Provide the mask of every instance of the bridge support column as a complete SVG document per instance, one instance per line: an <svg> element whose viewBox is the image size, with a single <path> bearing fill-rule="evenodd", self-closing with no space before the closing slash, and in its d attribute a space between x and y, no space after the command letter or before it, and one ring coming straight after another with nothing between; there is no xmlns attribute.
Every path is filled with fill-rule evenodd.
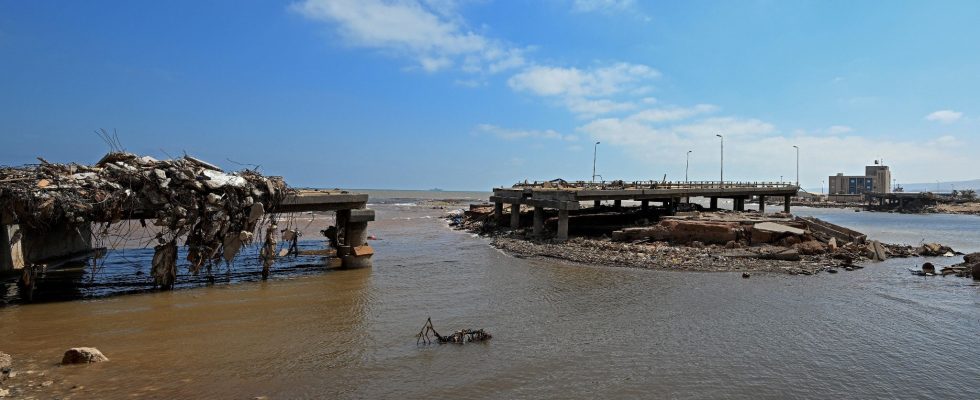
<svg viewBox="0 0 980 400"><path fill-rule="evenodd" d="M764 214L765 212L766 200L766 196L760 194L759 199L759 212Z"/></svg>
<svg viewBox="0 0 980 400"><path fill-rule="evenodd" d="M601 201L599 200L594 200L593 205L594 208L599 208L601 205Z"/></svg>
<svg viewBox="0 0 980 400"><path fill-rule="evenodd" d="M614 200L614 208L618 209L621 208L622 204L622 200Z"/></svg>
<svg viewBox="0 0 980 400"><path fill-rule="evenodd" d="M710 209L714 210L718 208L718 198L716 197L710 197L710 201L709 206Z"/></svg>
<svg viewBox="0 0 980 400"><path fill-rule="evenodd" d="M544 219L544 209L538 206L534 206L533 213L533 235L536 237L541 237L543 233Z"/></svg>
<svg viewBox="0 0 980 400"><path fill-rule="evenodd" d="M784 212L787 213L787 214L791 212L791 196L789 195L785 195L784 198Z"/></svg>
<svg viewBox="0 0 980 400"><path fill-rule="evenodd" d="M569 223L569 213L567 209L559 209L558 214L558 223L557 230L556 239L563 241L568 239Z"/></svg>
<svg viewBox="0 0 980 400"><path fill-rule="evenodd" d="M641 203L641 210L644 212L648 211L649 207L649 200L642 200Z"/></svg>
<svg viewBox="0 0 980 400"><path fill-rule="evenodd" d="M512 203L510 210L510 227L515 229L520 227L520 204L516 203Z"/></svg>
<svg viewBox="0 0 980 400"><path fill-rule="evenodd" d="M736 211L741 212L745 210L744 205L745 199L741 197L736 197L734 198L733 199L733 211Z"/></svg>
<svg viewBox="0 0 980 400"><path fill-rule="evenodd" d="M503 219L503 203L499 202L495 202L494 205L494 220L499 224Z"/></svg>

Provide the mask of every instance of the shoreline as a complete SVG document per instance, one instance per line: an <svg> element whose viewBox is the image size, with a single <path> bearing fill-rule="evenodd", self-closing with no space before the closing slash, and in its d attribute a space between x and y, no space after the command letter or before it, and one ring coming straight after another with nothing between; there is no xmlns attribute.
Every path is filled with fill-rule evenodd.
<svg viewBox="0 0 980 400"><path fill-rule="evenodd" d="M875 261L898 258L963 255L948 247L932 243L919 246L888 244L862 238L852 241L839 241L820 232L796 229L797 233L757 231L762 224L753 213L710 213L704 216L700 213L690 217L668 217L653 225L629 226L613 232L611 236L574 236L565 241L537 238L526 228L501 228L491 219L492 215L477 209L466 212L457 211L446 216L450 228L489 238L491 246L513 257L538 259L551 258L585 265L700 272L742 272L746 278L749 272L766 272L793 275L813 275L821 272L836 273L842 270L851 271L873 265ZM777 229L794 230L789 226L806 221L788 218L780 223L764 222L771 226L775 224ZM718 224L726 225L723 235L734 234L734 240L718 240ZM739 223L731 221L746 218Z"/></svg>

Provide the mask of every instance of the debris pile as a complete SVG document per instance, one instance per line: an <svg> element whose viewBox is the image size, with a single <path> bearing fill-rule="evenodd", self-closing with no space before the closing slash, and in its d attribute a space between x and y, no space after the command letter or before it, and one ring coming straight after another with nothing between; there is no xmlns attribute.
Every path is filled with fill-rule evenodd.
<svg viewBox="0 0 980 400"><path fill-rule="evenodd" d="M964 256L964 261L961 263L942 268L940 272L942 276L953 275L960 277L970 277L974 280L980 281L980 253L972 253Z"/></svg>
<svg viewBox="0 0 980 400"><path fill-rule="evenodd" d="M947 246L931 243L915 246L890 244L868 239L865 234L815 218L799 218L786 214L761 215L756 213L700 212L680 213L651 222L640 218L630 226L611 231L611 236L576 237L566 241L542 240L533 236L529 229L498 229L493 214L493 205L471 205L468 211L449 214L450 226L492 236L492 245L520 257L540 257L555 258L588 264L700 271L762 271L809 275L821 272L837 273L839 268L848 271L860 269L859 262L922 256L951 256L958 254ZM588 223L588 215L574 216L581 223Z"/></svg>
<svg viewBox="0 0 980 400"><path fill-rule="evenodd" d="M287 187L281 177L266 177L251 169L229 174L217 166L190 156L169 160L160 160L124 152L111 152L93 166L51 163L39 158L40 164L17 167L0 167L0 211L25 227L42 233L56 226L80 227L93 222L115 224L123 220L136 219L145 227L148 219L157 228L155 252L152 263L152 273L156 284L163 288L171 288L176 276L177 242L182 239L187 247L190 273L198 273L203 266L209 268L222 259L229 263L245 245L250 244L260 223L267 224L265 243L275 243L276 217L263 218L267 212L274 211L287 194ZM262 252L263 260L271 260L275 255Z"/></svg>
<svg viewBox="0 0 980 400"><path fill-rule="evenodd" d="M428 318L421 330L417 335L417 344L429 344L436 342L442 344L447 343L464 344L468 342L478 342L490 340L493 337L483 329L474 330L468 329L459 330L448 336L441 336L434 328L430 318ZM430 332L434 336L435 342L429 336Z"/></svg>

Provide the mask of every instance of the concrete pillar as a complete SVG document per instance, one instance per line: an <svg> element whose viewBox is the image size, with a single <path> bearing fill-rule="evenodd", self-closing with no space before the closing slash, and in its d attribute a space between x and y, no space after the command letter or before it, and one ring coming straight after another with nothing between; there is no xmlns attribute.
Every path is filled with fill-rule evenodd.
<svg viewBox="0 0 980 400"><path fill-rule="evenodd" d="M733 198L733 209L734 211L738 211L740 212L745 210L744 207L744 203L745 199L740 197L735 197L737 198Z"/></svg>
<svg viewBox="0 0 980 400"><path fill-rule="evenodd" d="M367 243L367 234L368 222L374 220L375 215L373 210L361 209L356 210L346 210L345 214L346 220L344 231L344 245L345 251L342 257L339 251L338 252L342 262L341 264L343 268L348 269L367 268L372 266L373 249ZM342 213L338 211L338 219Z"/></svg>
<svg viewBox="0 0 980 400"><path fill-rule="evenodd" d="M761 213L765 213L766 197L766 196L759 195L759 212Z"/></svg>
<svg viewBox="0 0 980 400"><path fill-rule="evenodd" d="M545 213L543 207L535 206L533 210L533 233L535 237L539 237L543 234L544 218Z"/></svg>
<svg viewBox="0 0 980 400"><path fill-rule="evenodd" d="M594 200L593 205L594 208L599 208L601 205L601 201L599 200Z"/></svg>
<svg viewBox="0 0 980 400"><path fill-rule="evenodd" d="M784 212L786 213L790 213L791 211L791 196L789 195L785 195L784 198Z"/></svg>
<svg viewBox="0 0 980 400"><path fill-rule="evenodd" d="M649 200L642 200L641 203L641 210L645 212L648 211L649 207Z"/></svg>
<svg viewBox="0 0 980 400"><path fill-rule="evenodd" d="M569 223L569 215L568 210L564 209L559 209L558 216L558 225L557 230L556 239L563 241L568 239Z"/></svg>
<svg viewBox="0 0 980 400"><path fill-rule="evenodd" d="M620 200L614 200L614 208L621 208L622 204L622 201Z"/></svg>
<svg viewBox="0 0 980 400"><path fill-rule="evenodd" d="M495 202L494 205L494 220L499 224L503 219L503 203L499 202Z"/></svg>
<svg viewBox="0 0 980 400"><path fill-rule="evenodd" d="M710 197L710 201L709 208L712 209L717 209L718 207L718 198L716 197Z"/></svg>
<svg viewBox="0 0 980 400"><path fill-rule="evenodd" d="M520 204L511 204L511 211L510 209L511 216L510 223L510 227L515 229L520 227Z"/></svg>

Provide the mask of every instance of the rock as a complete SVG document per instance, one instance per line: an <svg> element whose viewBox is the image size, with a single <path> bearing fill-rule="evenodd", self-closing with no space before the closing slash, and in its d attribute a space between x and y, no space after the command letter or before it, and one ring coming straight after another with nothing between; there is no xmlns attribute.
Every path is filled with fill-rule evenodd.
<svg viewBox="0 0 980 400"><path fill-rule="evenodd" d="M10 368L11 368L13 360L11 356L5 353L1 352L0 353L0 370L6 370Z"/></svg>
<svg viewBox="0 0 980 400"><path fill-rule="evenodd" d="M932 263L928 262L927 262L922 265L922 272L925 273L933 273L933 275L936 271L935 267Z"/></svg>
<svg viewBox="0 0 980 400"><path fill-rule="evenodd" d="M828 242L828 250L831 252L836 252L838 248L838 246L837 239L832 237Z"/></svg>
<svg viewBox="0 0 980 400"><path fill-rule="evenodd" d="M47 387L53 385L54 382L50 380L40 383L42 387Z"/></svg>
<svg viewBox="0 0 980 400"><path fill-rule="evenodd" d="M62 364L76 364L93 363L107 361L110 360L97 349L92 347L79 347L75 348L72 348L65 352L62 360Z"/></svg>
<svg viewBox="0 0 980 400"><path fill-rule="evenodd" d="M799 243L794 245L793 248L797 249L800 254L807 255L814 255L826 253L826 249L823 244L818 241L813 240Z"/></svg>
<svg viewBox="0 0 980 400"><path fill-rule="evenodd" d="M733 240L726 243L725 246L726 249L737 249L741 247L739 243Z"/></svg>
<svg viewBox="0 0 980 400"><path fill-rule="evenodd" d="M971 271L972 277L975 280L980 281L980 263L975 263L977 264L973 264Z"/></svg>
<svg viewBox="0 0 980 400"><path fill-rule="evenodd" d="M747 272L743 272L745 273L742 273L742 278L746 278L744 279L750 278L751 275Z"/></svg>
<svg viewBox="0 0 980 400"><path fill-rule="evenodd" d="M10 394L10 390L8 389L0 389L0 397L6 397Z"/></svg>
<svg viewBox="0 0 980 400"><path fill-rule="evenodd" d="M964 262L969 264L980 263L980 252L976 253L973 253L965 255L964 256Z"/></svg>

